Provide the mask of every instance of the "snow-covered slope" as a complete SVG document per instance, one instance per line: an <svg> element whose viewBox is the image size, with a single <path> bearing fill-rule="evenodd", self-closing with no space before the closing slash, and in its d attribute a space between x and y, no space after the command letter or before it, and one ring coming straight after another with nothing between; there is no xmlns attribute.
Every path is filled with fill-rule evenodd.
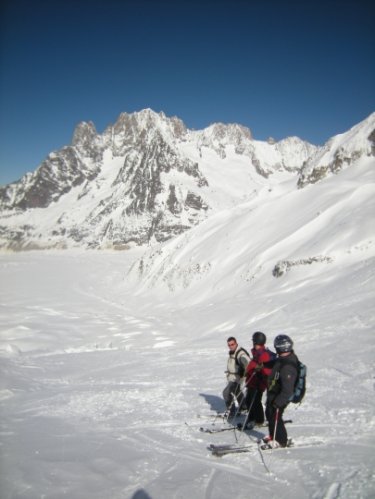
<svg viewBox="0 0 375 499"><path fill-rule="evenodd" d="M334 174L344 168L354 164L361 158L366 157L375 158L375 113L372 113L367 119L353 127L347 132L336 136L331 139L320 149L315 152L306 163L303 168L298 183L300 187L310 183L314 183L330 174Z"/></svg>
<svg viewBox="0 0 375 499"><path fill-rule="evenodd" d="M252 200L212 216L197 227L164 245L150 249L131 270L130 276L140 280L142 287L165 286L172 290L193 287L191 292L198 298L201 292L211 294L245 288L252 290L263 276L274 280L291 270L296 271L302 267L313 268L324 277L330 267L337 269L346 264L375 256L375 228L372 220L375 209L375 182L374 159L363 157L354 168L347 168L313 186L299 190L293 189L293 181L281 184L271 192L267 190L258 193Z"/></svg>
<svg viewBox="0 0 375 499"><path fill-rule="evenodd" d="M156 294L136 293L126 278L128 268L140 249L123 252L36 252L0 255L0 382L0 458L1 498L8 499L28 498L115 499L242 499L290 498L363 499L375 496L374 466L374 332L375 262L362 248L357 249L364 259L348 257L335 267L325 263L297 268L277 280L268 271L252 286L227 289L223 286L220 293L203 295L204 284L196 288L200 301L191 293L176 294L159 287ZM221 424L214 414L224 408L221 394L225 384L226 338L232 334L248 349L253 331L265 331L269 346L280 331L292 336L297 354L308 366L307 394L301 406L288 406L285 417L294 421L287 428L297 447L260 456L254 441L268 431L262 427L246 435L229 431L212 435L199 432L199 427ZM206 448L211 443L233 443L253 445L249 453L216 458ZM243 259L240 246L232 259ZM332 217L331 228L337 232L339 226ZM223 267L230 268L230 263L223 258Z"/></svg>
<svg viewBox="0 0 375 499"><path fill-rule="evenodd" d="M374 158L366 153L331 175L298 189L295 175L280 169L269 178L252 170L244 173L234 145L225 147L223 158L209 146L195 147L186 137L179 150L188 149L192 163L199 156L199 173L209 181L212 214L191 230L151 248L135 247L126 252L74 250L0 254L0 488L2 499L28 498L117 499L209 499L288 498L361 499L375 497L374 427L375 229L373 222L375 191ZM263 330L271 348L274 337L282 331L293 338L297 355L308 367L307 394L301 406L288 406L284 417L293 419L287 430L296 447L261 455L254 441L268 432L264 426L246 434L231 431L210 435L199 431L200 425L218 426L217 411L223 410L222 391L225 385L226 339L232 334L249 350L253 331ZM251 445L249 453L215 458L206 447L211 443L236 443ZM253 191L240 190L247 177L258 180ZM42 213L52 213L63 199L74 195L74 188ZM231 168L235 178L225 186L225 168ZM112 192L102 171L94 178ZM118 168L112 167L112 185L122 168L120 157ZM77 202L75 217L83 216L84 208ZM253 142L254 152L266 146ZM220 161L220 178L214 168ZM235 197L238 189L245 196Z"/></svg>

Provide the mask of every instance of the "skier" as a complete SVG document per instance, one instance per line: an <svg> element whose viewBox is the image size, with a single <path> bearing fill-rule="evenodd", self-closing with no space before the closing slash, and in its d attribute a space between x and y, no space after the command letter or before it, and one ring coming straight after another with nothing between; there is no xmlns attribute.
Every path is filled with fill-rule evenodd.
<svg viewBox="0 0 375 499"><path fill-rule="evenodd" d="M236 338L232 337L227 338L227 343L229 350L229 355L227 363L227 369L225 372L227 376L227 384L223 392L223 396L227 409L233 409L231 412L234 412L234 402L236 399L239 405L242 403L243 395L241 391L241 380L246 370L246 368L250 360L250 358L246 350L238 345Z"/></svg>
<svg viewBox="0 0 375 499"><path fill-rule="evenodd" d="M249 412L247 425L253 428L256 424L261 425L265 422L264 410L262 403L262 398L263 394L267 388L267 381L277 356L265 346L266 340L266 335L259 331L254 333L252 337L253 347L251 351L252 358L246 369L246 385L247 389L246 400L246 405Z"/></svg>
<svg viewBox="0 0 375 499"><path fill-rule="evenodd" d="M288 438L286 428L282 418L284 411L288 404L290 399L294 392L294 388L298 373L298 359L294 353L292 340L288 335L281 334L276 337L274 341L274 346L278 355L278 358L275 363L268 381L268 385L266 409L266 415L268 423L269 432L269 436L263 439L265 443L269 444L269 447L286 447L288 443Z"/></svg>

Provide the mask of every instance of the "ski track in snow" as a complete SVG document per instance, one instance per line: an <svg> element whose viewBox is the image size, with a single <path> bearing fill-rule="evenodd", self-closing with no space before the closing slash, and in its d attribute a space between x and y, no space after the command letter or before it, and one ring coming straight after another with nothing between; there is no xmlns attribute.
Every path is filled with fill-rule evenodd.
<svg viewBox="0 0 375 499"><path fill-rule="evenodd" d="M248 324L248 313L241 315L248 305L248 296L225 297L226 302L192 307L177 300L166 303L163 297L133 297L124 281L131 259L129 255L32 253L16 255L0 255L1 289L0 307L1 403L1 485L1 499L28 498L117 498L188 499L265 498L361 499L374 496L374 396L373 345L359 358L352 355L352 344L348 335L355 330L362 348L374 321L365 308L356 312L355 304L346 310L334 309L329 299L329 284L319 300L313 286L305 298L294 291L289 292L290 306L274 298L267 314L261 313ZM269 474L262 462L256 444L250 453L215 457L206 449L210 443L235 443L235 433L203 434L198 427L213 422L212 411L224 409L220 394L225 385L226 337L234 333L247 348L251 331L264 328L271 335L279 331L274 325L283 320L309 370L308 391L303 405L288 407L285 417L294 419L287 432L302 446L263 455ZM240 443L266 434L262 427L249 435L236 433ZM295 306L302 311L293 326L290 316ZM260 289L259 302L270 298ZM301 331L305 328L310 332L304 343ZM372 288L359 286L364 297ZM323 350L316 345L322 342L326 345ZM324 320L318 321L317 309ZM347 291L341 290L343 301Z"/></svg>

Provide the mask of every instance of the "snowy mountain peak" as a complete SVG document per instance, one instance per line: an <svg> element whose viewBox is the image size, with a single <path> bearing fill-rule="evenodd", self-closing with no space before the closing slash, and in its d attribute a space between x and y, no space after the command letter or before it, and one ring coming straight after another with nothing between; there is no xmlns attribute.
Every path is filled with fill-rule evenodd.
<svg viewBox="0 0 375 499"><path fill-rule="evenodd" d="M153 136L157 133L169 140L181 138L186 134L187 130L183 122L176 117L168 118L163 112L157 113L149 109L130 114L126 113L121 113L115 124L106 130L106 135L110 134L115 137L117 142L122 140L126 142L149 138Z"/></svg>
<svg viewBox="0 0 375 499"><path fill-rule="evenodd" d="M315 183L328 175L337 173L344 168L354 164L360 157L375 157L375 113L372 113L370 116L360 123L354 126L348 132L334 136L307 161L302 170L298 183L298 187L303 187L308 184Z"/></svg>
<svg viewBox="0 0 375 499"><path fill-rule="evenodd" d="M74 132L72 142L72 146L86 146L95 140L97 134L96 129L94 124L90 121L91 122L82 122L78 124Z"/></svg>
<svg viewBox="0 0 375 499"><path fill-rule="evenodd" d="M205 138L221 142L225 141L228 143L238 143L245 139L246 140L252 140L252 134L250 129L238 124L231 124L215 123L204 129L202 134Z"/></svg>
<svg viewBox="0 0 375 499"><path fill-rule="evenodd" d="M289 180L294 188L316 179L307 173L316 166L318 159L338 151L341 143L345 144L345 151L353 150L352 157L353 161L372 150L358 146L358 137L365 133L371 137L373 115L339 139L334 138L321 149L294 136L277 142L254 141L250 129L237 124L216 123L200 131L188 130L180 119L146 109L132 114L121 113L114 124L108 126L102 134L98 134L92 122L82 122L75 128L72 144L50 154L36 170L15 183L0 188L0 247L16 249L77 246L101 248L148 244L154 241L164 241L193 227L217 212L232 208L257 196L262 191L270 191Z"/></svg>

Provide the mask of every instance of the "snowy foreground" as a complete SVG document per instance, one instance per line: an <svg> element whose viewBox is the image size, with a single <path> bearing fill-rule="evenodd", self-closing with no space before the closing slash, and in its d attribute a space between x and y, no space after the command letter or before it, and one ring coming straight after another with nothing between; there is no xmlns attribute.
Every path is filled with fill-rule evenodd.
<svg viewBox="0 0 375 499"><path fill-rule="evenodd" d="M127 272L133 260L141 255L140 249L121 253L70 252L9 254L0 255L1 457L0 495L2 499L67 498L199 499L284 498L369 498L375 496L374 377L374 259L355 261L341 273L329 268L307 279L297 271L278 279L271 278L272 285L226 293L194 302L183 294L174 295L167 291L136 294L127 282ZM226 337L233 333L242 345L249 348L251 335L256 329L267 333L270 347L276 333L285 332L295 340L296 352L308 366L308 390L302 406L289 406L285 416L293 420L288 433L301 447L264 454L267 471L256 445L252 452L217 458L206 449L209 443L232 443L236 439L232 432L210 435L199 432L200 425L213 423L215 411L224 409L221 394L225 383ZM263 431L238 435L240 442L249 442Z"/></svg>

